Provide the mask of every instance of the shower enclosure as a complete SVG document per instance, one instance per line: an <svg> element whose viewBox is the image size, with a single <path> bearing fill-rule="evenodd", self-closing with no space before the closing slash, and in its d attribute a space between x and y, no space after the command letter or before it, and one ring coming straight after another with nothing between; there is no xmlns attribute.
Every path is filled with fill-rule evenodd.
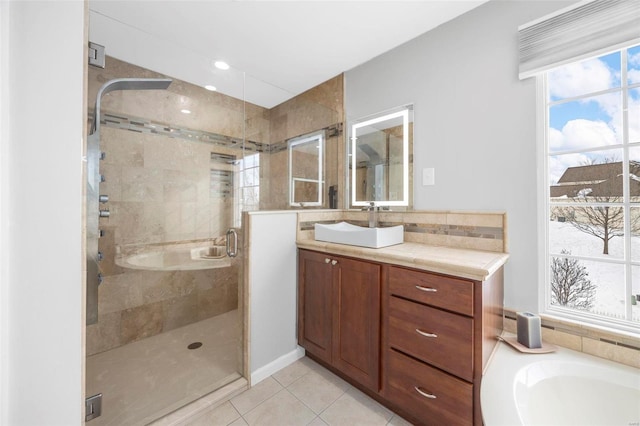
<svg viewBox="0 0 640 426"><path fill-rule="evenodd" d="M106 69L89 69L89 94L98 103L90 115L97 116L94 132L88 139L87 162L87 329L86 396L101 395L87 410L89 425L147 424L186 404L238 380L245 376L242 292L242 211L251 208L255 157L245 153L245 101L202 89L184 82L167 79L146 70L109 58ZM100 408L101 414L92 418L91 407Z"/></svg>

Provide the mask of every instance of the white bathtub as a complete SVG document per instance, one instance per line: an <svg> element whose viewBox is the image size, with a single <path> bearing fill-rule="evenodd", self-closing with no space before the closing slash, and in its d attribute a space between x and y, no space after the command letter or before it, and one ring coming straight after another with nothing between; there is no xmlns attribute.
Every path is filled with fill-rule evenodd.
<svg viewBox="0 0 640 426"><path fill-rule="evenodd" d="M224 268L231 265L231 259L224 253L218 257L210 256L209 254L210 246L193 247L189 245L175 244L177 245L163 245L144 247L139 247L134 251L116 256L115 263L120 266L131 269L158 271L198 270L207 269Z"/></svg>
<svg viewBox="0 0 640 426"><path fill-rule="evenodd" d="M624 425L640 425L640 370L561 347L555 353L543 354L522 354L505 343L500 342L485 372L481 387L481 405L485 426L544 425Z"/></svg>

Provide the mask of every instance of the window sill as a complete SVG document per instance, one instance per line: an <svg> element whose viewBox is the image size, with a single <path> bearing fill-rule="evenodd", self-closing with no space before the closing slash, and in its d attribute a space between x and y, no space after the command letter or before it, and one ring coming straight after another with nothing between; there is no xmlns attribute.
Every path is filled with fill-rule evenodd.
<svg viewBox="0 0 640 426"><path fill-rule="evenodd" d="M546 342L589 354L637 368L640 368L640 337L636 334L583 323L548 314L541 314L542 338ZM504 308L504 328L506 332L517 333L516 311Z"/></svg>

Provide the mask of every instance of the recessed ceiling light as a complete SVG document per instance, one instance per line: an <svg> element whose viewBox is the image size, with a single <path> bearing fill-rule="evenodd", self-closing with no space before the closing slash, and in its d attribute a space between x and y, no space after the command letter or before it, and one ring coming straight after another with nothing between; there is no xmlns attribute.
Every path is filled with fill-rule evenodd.
<svg viewBox="0 0 640 426"><path fill-rule="evenodd" d="M216 61L214 64L215 67L222 70L228 70L230 67L226 62L222 61Z"/></svg>
<svg viewBox="0 0 640 426"><path fill-rule="evenodd" d="M181 109L181 112L185 114L191 114L191 111L187 109Z"/></svg>
<svg viewBox="0 0 640 426"><path fill-rule="evenodd" d="M211 85L205 85L204 88L210 91L215 91L218 89L215 86Z"/></svg>

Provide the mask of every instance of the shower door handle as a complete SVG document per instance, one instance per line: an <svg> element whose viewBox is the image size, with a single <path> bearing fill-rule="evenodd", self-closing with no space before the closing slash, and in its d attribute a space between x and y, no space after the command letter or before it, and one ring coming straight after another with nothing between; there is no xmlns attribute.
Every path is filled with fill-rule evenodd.
<svg viewBox="0 0 640 426"><path fill-rule="evenodd" d="M226 234L226 252L229 257L236 257L238 253L237 254L238 240L238 236L236 230L233 228L229 228ZM231 247L231 239L233 236L233 250Z"/></svg>

